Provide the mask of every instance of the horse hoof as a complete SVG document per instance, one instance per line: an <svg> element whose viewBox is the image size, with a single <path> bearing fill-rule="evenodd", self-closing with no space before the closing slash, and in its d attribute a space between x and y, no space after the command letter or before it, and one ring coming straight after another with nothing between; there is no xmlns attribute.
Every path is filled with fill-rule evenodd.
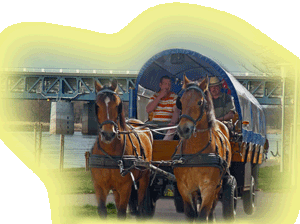
<svg viewBox="0 0 300 224"><path fill-rule="evenodd" d="M134 216L138 216L139 214L139 212L137 211L131 211L130 214Z"/></svg>

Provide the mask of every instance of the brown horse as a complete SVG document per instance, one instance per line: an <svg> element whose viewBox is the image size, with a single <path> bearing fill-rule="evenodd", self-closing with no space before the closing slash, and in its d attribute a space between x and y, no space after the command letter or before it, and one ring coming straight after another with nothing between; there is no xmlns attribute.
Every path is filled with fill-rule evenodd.
<svg viewBox="0 0 300 224"><path fill-rule="evenodd" d="M126 218L126 211L130 196L133 183L138 182L138 210L141 215L145 214L143 205L146 191L149 183L150 174L150 170L134 169L136 167L126 168L126 157L131 159L142 158L146 161L152 161L152 147L153 139L150 131L136 133L133 128L143 122L133 119L129 120L131 125L125 122L124 112L122 108L122 101L116 93L117 86L117 82L115 79L110 87L104 86L95 81L96 97L96 114L99 126L99 136L93 147L91 155L92 159L91 173L98 203L98 212L99 216L104 218L107 216L106 203L107 196L112 189L114 195L118 218ZM128 134L119 134L122 132ZM100 163L99 161L105 161Z"/></svg>
<svg viewBox="0 0 300 224"><path fill-rule="evenodd" d="M177 158L185 158L184 165L175 166L174 171L177 181L178 189L184 202L184 212L188 220L194 220L197 216L202 221L213 220L214 216L213 212L217 203L222 185L222 177L227 174L231 161L231 150L229 140L229 133L226 126L215 119L215 116L211 96L208 90L208 76L202 82L192 82L184 75L184 86L185 92L181 98L182 108L182 113L178 127L178 133L182 141L181 152L177 152ZM199 211L197 211L197 202L201 201ZM221 158L220 164L216 163L216 158ZM193 164L189 164L188 160L194 160Z"/></svg>

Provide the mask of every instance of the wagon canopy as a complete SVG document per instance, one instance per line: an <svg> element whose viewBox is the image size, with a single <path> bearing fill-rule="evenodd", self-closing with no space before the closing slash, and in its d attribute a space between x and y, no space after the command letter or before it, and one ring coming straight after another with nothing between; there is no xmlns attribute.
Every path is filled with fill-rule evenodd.
<svg viewBox="0 0 300 224"><path fill-rule="evenodd" d="M228 72L214 61L196 52L183 49L169 49L161 52L155 55L144 64L139 73L136 82L136 90L138 97L134 97L137 101L140 95L141 96L148 98L155 92L159 90L159 81L162 76L167 75L171 77L172 82L172 86L171 90L176 93L180 94L184 74L191 80L195 81L204 78L207 74L209 77L216 76L222 81L222 79L226 87L221 90L229 94L233 97L237 112L241 121L248 121L249 125L243 125L242 127L243 141L261 145L265 144L266 134L266 125L264 113L262 107L253 95ZM138 105L135 101L133 105Z"/></svg>

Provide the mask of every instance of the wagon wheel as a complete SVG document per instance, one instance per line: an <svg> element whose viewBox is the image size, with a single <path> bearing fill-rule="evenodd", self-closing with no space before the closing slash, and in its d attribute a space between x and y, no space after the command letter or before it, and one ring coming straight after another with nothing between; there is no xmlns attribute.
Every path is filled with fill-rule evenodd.
<svg viewBox="0 0 300 224"><path fill-rule="evenodd" d="M249 215L253 214L255 209L255 181L253 176L251 176L251 183L250 190L248 191L243 192L242 197L243 201L243 205L245 213Z"/></svg>
<svg viewBox="0 0 300 224"><path fill-rule="evenodd" d="M181 213L185 212L184 211L184 203L182 198L178 190L177 185L175 182L174 187L174 202L176 210L176 212Z"/></svg>
<svg viewBox="0 0 300 224"><path fill-rule="evenodd" d="M234 176L230 176L224 179L223 188L222 204L223 210L223 216L225 220L234 221L236 216L237 196L238 196L237 191L237 184L236 180Z"/></svg>
<svg viewBox="0 0 300 224"><path fill-rule="evenodd" d="M258 188L258 180L259 166L261 165L257 164L252 164L252 175L254 178L254 189L257 190Z"/></svg>

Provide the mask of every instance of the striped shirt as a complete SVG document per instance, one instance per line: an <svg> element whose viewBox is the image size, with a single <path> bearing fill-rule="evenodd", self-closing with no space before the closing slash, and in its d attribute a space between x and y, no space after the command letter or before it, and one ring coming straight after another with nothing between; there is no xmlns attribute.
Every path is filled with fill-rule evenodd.
<svg viewBox="0 0 300 224"><path fill-rule="evenodd" d="M153 116L152 121L170 122L172 117L173 111L173 109L176 104L177 95L175 93L171 92L170 92L168 96L160 100L157 106L153 112ZM156 93L150 98L149 103L153 101L159 94L160 93Z"/></svg>

